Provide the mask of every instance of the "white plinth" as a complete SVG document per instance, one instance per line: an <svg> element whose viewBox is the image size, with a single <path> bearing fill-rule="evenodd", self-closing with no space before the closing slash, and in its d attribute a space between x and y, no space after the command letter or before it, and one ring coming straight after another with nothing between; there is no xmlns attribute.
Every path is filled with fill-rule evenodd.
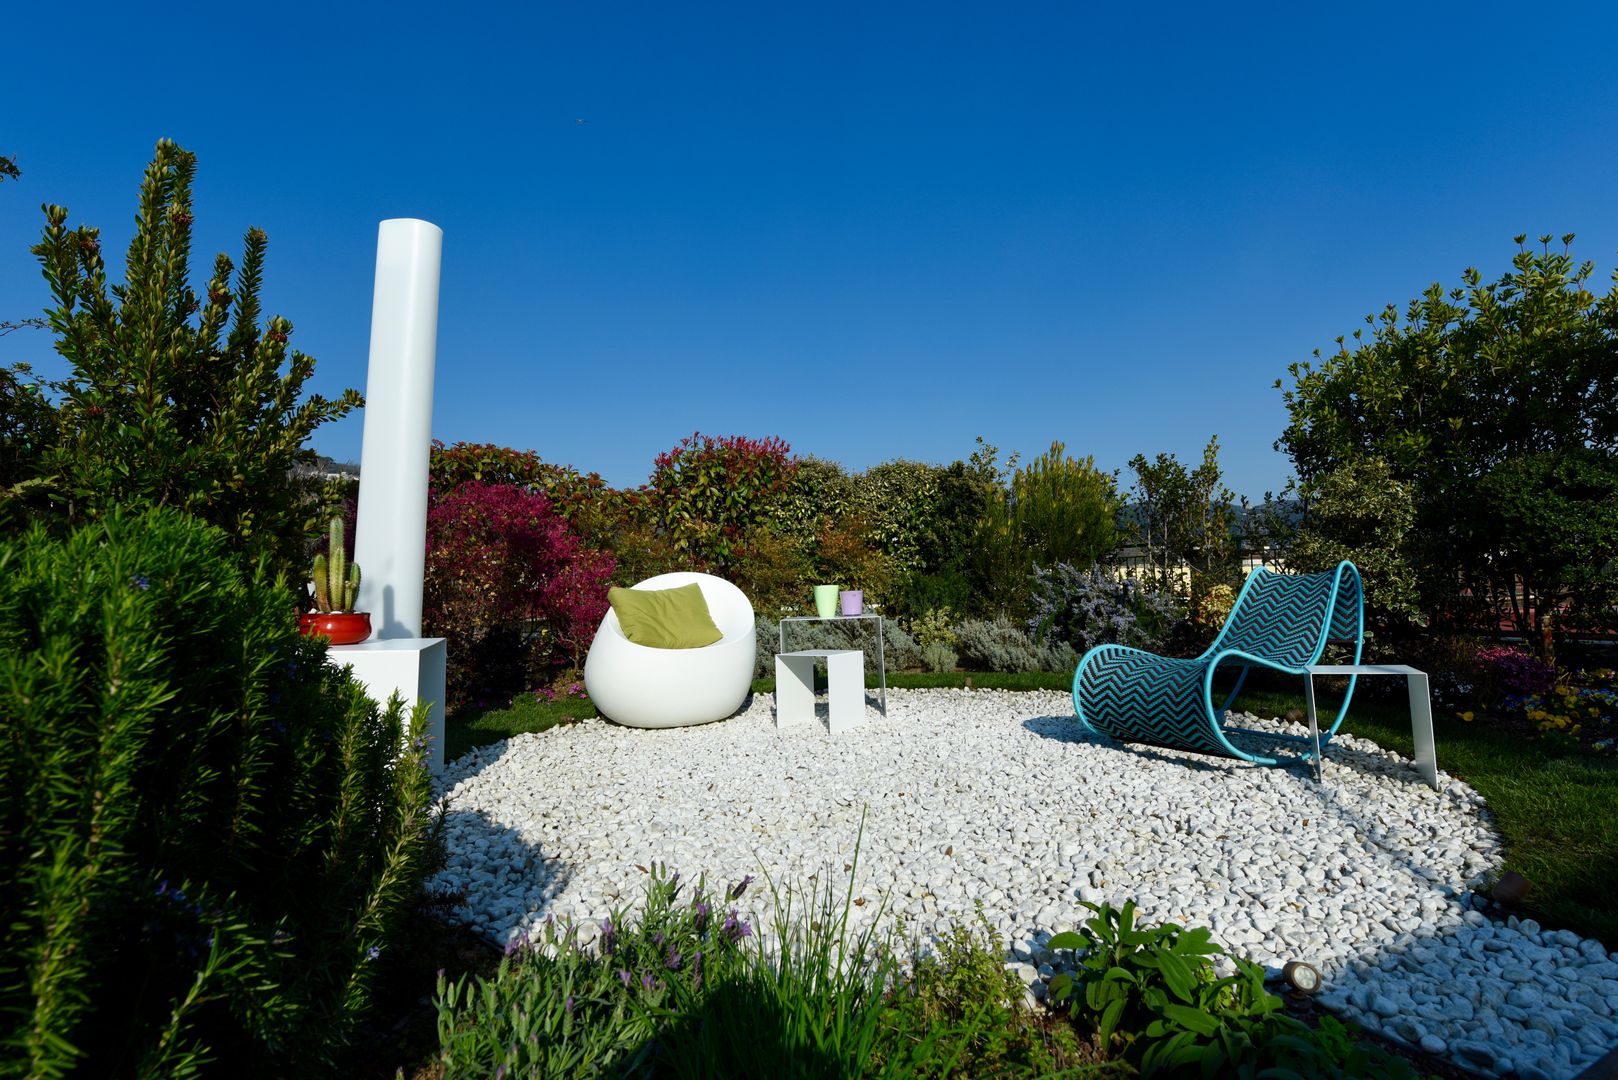
<svg viewBox="0 0 1618 1080"><path fill-rule="evenodd" d="M863 716L865 708L863 650L803 650L778 654L776 658L776 722L778 728L810 723L815 719L814 671L817 659L826 660L828 675L828 728L833 735L852 729Z"/></svg>
<svg viewBox="0 0 1618 1080"><path fill-rule="evenodd" d="M338 666L352 665L354 675L365 687L368 696L383 706L395 691L405 700L407 714L420 701L430 702L428 762L435 775L444 769L445 697L447 652L444 638L406 639L372 640L360 644L328 647L327 662Z"/></svg>

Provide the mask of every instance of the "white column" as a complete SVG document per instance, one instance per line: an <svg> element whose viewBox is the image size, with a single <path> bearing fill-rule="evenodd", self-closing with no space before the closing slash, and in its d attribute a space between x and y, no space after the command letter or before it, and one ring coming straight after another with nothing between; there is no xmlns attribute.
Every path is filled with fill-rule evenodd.
<svg viewBox="0 0 1618 1080"><path fill-rule="evenodd" d="M441 228L416 218L382 220L379 228L357 517L355 559L363 573L356 609L371 612L375 640L421 638L428 478L442 239Z"/></svg>

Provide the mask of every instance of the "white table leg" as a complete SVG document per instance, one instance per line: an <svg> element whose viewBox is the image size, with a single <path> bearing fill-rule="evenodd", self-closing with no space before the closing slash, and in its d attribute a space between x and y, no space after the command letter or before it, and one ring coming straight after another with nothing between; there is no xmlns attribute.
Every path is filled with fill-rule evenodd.
<svg viewBox="0 0 1618 1080"><path fill-rule="evenodd" d="M1306 710L1314 748L1313 769L1317 783L1322 780L1323 774L1322 751L1318 726L1317 709L1312 674L1305 673L1305 692Z"/></svg>
<svg viewBox="0 0 1618 1080"><path fill-rule="evenodd" d="M1415 766L1430 787L1438 789L1435 742L1432 722L1429 679L1425 673L1416 672L1407 675L1407 686L1412 723Z"/></svg>
<svg viewBox="0 0 1618 1080"><path fill-rule="evenodd" d="M879 658L879 679L881 712L886 718L886 693L885 660L884 625L880 615L877 620L877 639Z"/></svg>
<svg viewBox="0 0 1618 1080"><path fill-rule="evenodd" d="M813 685L815 658L811 656L798 656L778 655L776 659L776 726L780 728L811 723L815 720L815 699Z"/></svg>
<svg viewBox="0 0 1618 1080"><path fill-rule="evenodd" d="M852 729L864 716L863 652L858 651L842 651L827 657L828 676L829 730L833 735Z"/></svg>

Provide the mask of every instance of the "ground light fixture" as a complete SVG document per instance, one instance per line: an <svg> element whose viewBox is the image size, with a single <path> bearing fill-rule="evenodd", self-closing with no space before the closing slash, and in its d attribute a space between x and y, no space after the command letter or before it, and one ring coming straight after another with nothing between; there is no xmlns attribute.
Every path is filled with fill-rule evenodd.
<svg viewBox="0 0 1618 1080"><path fill-rule="evenodd" d="M1319 971L1312 965L1299 961L1291 961L1283 966L1282 977L1294 991L1304 995L1312 996L1320 990L1322 979Z"/></svg>

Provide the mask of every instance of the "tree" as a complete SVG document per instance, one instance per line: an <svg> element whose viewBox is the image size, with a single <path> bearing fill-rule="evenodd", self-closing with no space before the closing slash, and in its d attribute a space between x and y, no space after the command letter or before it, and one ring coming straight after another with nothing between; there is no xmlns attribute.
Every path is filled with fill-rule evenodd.
<svg viewBox="0 0 1618 1080"><path fill-rule="evenodd" d="M225 530L233 547L251 561L266 555L285 568L302 564L306 540L316 529L320 514L307 486L290 476L295 465L314 463L314 452L304 446L313 430L363 404L353 389L334 402L314 394L300 401L315 360L288 347L293 324L278 316L261 325L259 298L267 240L262 229L248 229L240 269L220 253L201 299L189 285L194 156L167 139L159 142L141 185L136 234L128 249L124 284L109 286L97 228L67 228L68 209L50 204L42 242L34 247L56 304L47 314L59 352L72 367L57 414L59 438L42 463L70 524L100 517L115 505L169 506L190 512Z"/></svg>
<svg viewBox="0 0 1618 1080"><path fill-rule="evenodd" d="M1175 569L1183 564L1191 570L1189 586L1194 609L1206 589L1216 583L1231 583L1235 577L1236 547L1232 528L1235 516L1234 495L1222 484L1222 470L1218 462L1218 438L1213 435L1204 450L1202 464L1190 471L1172 454L1158 454L1152 462L1138 454L1128 463L1136 478L1128 527L1135 541L1145 549L1154 585L1161 591L1179 592Z"/></svg>
<svg viewBox="0 0 1618 1080"><path fill-rule="evenodd" d="M1565 621L1579 629L1607 629L1613 625L1618 588L1618 456L1586 450L1528 454L1507 459L1482 478L1477 488L1489 511L1476 519L1472 550L1491 561L1497 582L1500 578L1521 583L1502 598L1517 625L1536 641L1545 660L1555 662L1554 630Z"/></svg>
<svg viewBox="0 0 1618 1080"><path fill-rule="evenodd" d="M1011 474L1009 487L1000 498L989 500L975 543L975 571L999 610L1020 611L1028 607L1033 568L1066 564L1088 568L1115 545L1118 504L1114 475L1096 469L1093 457L1069 458L1064 443L1052 442L1050 450Z"/></svg>
<svg viewBox="0 0 1618 1080"><path fill-rule="evenodd" d="M1556 251L1543 236L1538 250L1527 248L1521 235L1511 269L1496 282L1485 284L1476 268L1462 273L1464 287L1445 291L1437 282L1406 307L1403 319L1393 305L1366 320L1372 332L1356 331L1332 356L1290 366L1294 384L1282 394L1291 419L1276 446L1288 453L1306 486L1357 459L1373 457L1387 462L1390 479L1411 487L1416 509L1413 543L1421 605L1429 614L1456 612L1470 596L1512 597L1522 588L1524 567L1547 556L1528 533L1493 528L1494 502L1528 473L1544 476L1555 458L1589 453L1604 461L1618 454L1618 284L1598 298L1587 287L1593 263L1574 264L1569 233ZM1592 511L1582 503L1601 485L1569 484L1559 510L1577 517ZM1566 561L1558 571L1539 564L1539 579L1567 582L1576 590L1591 579ZM1535 633L1534 617L1525 609L1511 611L1522 633ZM1577 562L1601 562L1614 554L1611 548L1577 555Z"/></svg>
<svg viewBox="0 0 1618 1080"><path fill-rule="evenodd" d="M1372 456L1349 461L1304 489L1304 520L1286 556L1287 567L1304 573L1329 571L1344 559L1354 562L1361 576L1367 622L1380 637L1425 621L1418 599L1416 559L1411 529L1417 515L1412 486L1394 478L1388 463Z"/></svg>

